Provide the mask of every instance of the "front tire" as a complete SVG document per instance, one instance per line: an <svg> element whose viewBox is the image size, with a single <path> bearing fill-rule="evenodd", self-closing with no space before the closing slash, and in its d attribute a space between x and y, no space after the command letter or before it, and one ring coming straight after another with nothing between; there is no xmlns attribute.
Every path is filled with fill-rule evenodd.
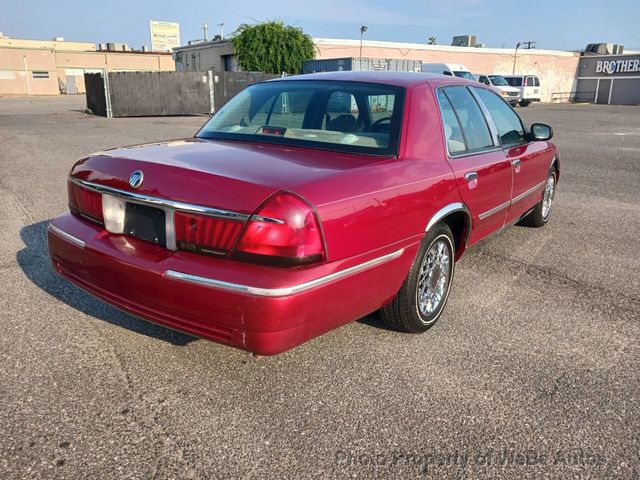
<svg viewBox="0 0 640 480"><path fill-rule="evenodd" d="M421 246L402 286L392 301L381 309L381 319L390 327L399 331L411 333L423 333L436 323L446 304L453 279L455 264L455 245L451 231L447 225L439 224L430 231L421 242Z"/></svg>
<svg viewBox="0 0 640 480"><path fill-rule="evenodd" d="M532 212L523 219L521 223L527 226L534 227L543 227L549 220L553 204L557 181L556 170L551 170L549 173L541 201L536 205Z"/></svg>

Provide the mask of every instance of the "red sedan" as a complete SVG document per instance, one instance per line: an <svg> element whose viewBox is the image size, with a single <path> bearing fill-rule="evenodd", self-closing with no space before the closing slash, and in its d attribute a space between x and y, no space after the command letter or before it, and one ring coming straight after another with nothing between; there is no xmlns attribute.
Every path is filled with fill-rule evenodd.
<svg viewBox="0 0 640 480"><path fill-rule="evenodd" d="M194 138L123 148L93 154L75 163L68 178L69 212L52 220L47 233L53 267L64 277L102 299L133 314L180 331L261 354L277 354L336 327L378 310L386 323L404 332L425 332L443 312L451 287L455 263L468 247L518 221L541 227L548 221L559 175L559 161L550 126L535 123L528 130L513 109L493 91L478 83L450 77L416 73L339 72L280 79L254 85L241 92L205 124Z"/></svg>

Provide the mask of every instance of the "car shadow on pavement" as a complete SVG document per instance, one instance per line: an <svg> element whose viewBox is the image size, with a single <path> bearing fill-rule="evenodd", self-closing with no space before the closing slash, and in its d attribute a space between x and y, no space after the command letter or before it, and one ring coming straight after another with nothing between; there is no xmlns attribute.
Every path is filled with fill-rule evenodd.
<svg viewBox="0 0 640 480"><path fill-rule="evenodd" d="M55 272L49 260L46 236L46 231L49 221L43 221L21 228L20 235L25 246L16 256L17 262L29 280L44 291L75 309L99 319L140 334L155 338L176 345L185 345L198 339L192 336L171 330L145 321L123 312L96 298L64 279Z"/></svg>

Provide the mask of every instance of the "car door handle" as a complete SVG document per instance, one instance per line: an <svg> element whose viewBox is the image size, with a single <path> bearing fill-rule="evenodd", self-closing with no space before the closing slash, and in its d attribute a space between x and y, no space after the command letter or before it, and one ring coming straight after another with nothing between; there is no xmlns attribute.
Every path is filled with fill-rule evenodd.
<svg viewBox="0 0 640 480"><path fill-rule="evenodd" d="M521 170L521 160L519 159L514 159L512 162L512 163L514 170L515 173L519 173Z"/></svg>
<svg viewBox="0 0 640 480"><path fill-rule="evenodd" d="M464 175L464 176L468 183L478 179L478 173L476 172L469 172Z"/></svg>

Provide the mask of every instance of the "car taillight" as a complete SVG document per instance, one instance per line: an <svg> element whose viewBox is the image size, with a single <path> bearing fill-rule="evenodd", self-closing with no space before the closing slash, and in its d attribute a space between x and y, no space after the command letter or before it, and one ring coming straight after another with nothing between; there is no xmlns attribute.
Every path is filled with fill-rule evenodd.
<svg viewBox="0 0 640 480"><path fill-rule="evenodd" d="M199 253L215 255L224 255L231 249L243 226L241 221L227 220L209 216L176 211L174 215L176 238L177 245L179 249Z"/></svg>
<svg viewBox="0 0 640 480"><path fill-rule="evenodd" d="M70 181L68 183L68 201L70 210L73 214L78 215L97 223L103 224L102 199L102 195L98 192L84 188Z"/></svg>
<svg viewBox="0 0 640 480"><path fill-rule="evenodd" d="M284 266L302 265L319 261L325 258L325 248L318 218L313 210L305 201L291 193L283 192L269 199L251 218L233 253L234 258L244 260Z"/></svg>

